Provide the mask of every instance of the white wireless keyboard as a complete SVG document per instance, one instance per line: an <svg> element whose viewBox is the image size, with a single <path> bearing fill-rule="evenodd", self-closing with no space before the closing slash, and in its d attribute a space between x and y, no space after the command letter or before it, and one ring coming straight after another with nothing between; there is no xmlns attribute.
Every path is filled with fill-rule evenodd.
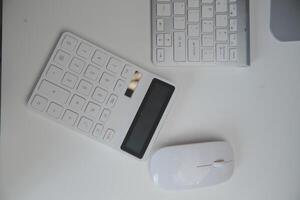
<svg viewBox="0 0 300 200"><path fill-rule="evenodd" d="M69 32L64 32L60 38L49 60L34 89L28 102L28 106L34 110L56 121L98 141L108 145L122 152L126 152L138 158L145 158L158 133L174 95L175 87L167 81L156 75L146 71L139 67Z"/></svg>
<svg viewBox="0 0 300 200"><path fill-rule="evenodd" d="M175 66L224 65L245 66L250 64L249 29L249 0L152 0L152 60L154 64L161 66Z"/></svg>

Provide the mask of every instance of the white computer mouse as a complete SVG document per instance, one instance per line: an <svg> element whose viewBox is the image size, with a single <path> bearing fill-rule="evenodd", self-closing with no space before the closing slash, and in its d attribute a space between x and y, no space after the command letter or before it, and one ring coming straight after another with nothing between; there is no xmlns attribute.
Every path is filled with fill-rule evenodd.
<svg viewBox="0 0 300 200"><path fill-rule="evenodd" d="M150 160L150 173L154 183L166 189L184 189L214 185L225 181L229 179L233 173L234 165L233 152L229 143L222 141L212 142L190 144L165 147L160 149L154 153Z"/></svg>

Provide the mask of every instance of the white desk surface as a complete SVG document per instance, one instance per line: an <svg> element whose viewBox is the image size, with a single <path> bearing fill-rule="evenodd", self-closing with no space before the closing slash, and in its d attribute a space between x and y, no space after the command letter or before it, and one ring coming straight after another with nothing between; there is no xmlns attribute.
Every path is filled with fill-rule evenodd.
<svg viewBox="0 0 300 200"><path fill-rule="evenodd" d="M4 0L3 43L2 110L0 164L0 200L37 200L68 199L73 200L90 199L131 199L182 199L267 200L296 200L300 199L300 143L300 42L282 43L275 40L269 30L270 1L251 0L251 44L252 66L248 68L205 67L201 68L171 68L165 69L154 67L150 60L150 0ZM231 143L235 151L236 167L233 177L227 182L216 186L184 191L166 191L157 187L152 183L148 173L148 163L129 158L92 140L48 120L30 111L25 105L26 99L60 34L64 30L72 31L147 69L160 74L172 81L182 89L156 143L155 148L167 145L201 141L213 139L225 139Z"/></svg>

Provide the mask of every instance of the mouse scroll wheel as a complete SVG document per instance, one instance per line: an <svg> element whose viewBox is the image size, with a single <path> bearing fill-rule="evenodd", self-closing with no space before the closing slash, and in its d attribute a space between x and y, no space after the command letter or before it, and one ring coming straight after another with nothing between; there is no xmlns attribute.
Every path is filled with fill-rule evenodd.
<svg viewBox="0 0 300 200"><path fill-rule="evenodd" d="M212 165L215 167L222 167L225 163L226 162L222 159L221 159L214 161Z"/></svg>

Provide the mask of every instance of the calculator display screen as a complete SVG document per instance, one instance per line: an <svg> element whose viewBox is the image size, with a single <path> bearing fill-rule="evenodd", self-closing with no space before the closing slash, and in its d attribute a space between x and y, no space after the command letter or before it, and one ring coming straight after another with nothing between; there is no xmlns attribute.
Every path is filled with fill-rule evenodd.
<svg viewBox="0 0 300 200"><path fill-rule="evenodd" d="M174 91L174 86L157 79L153 79L143 100L132 123L124 140L121 146L121 149L139 158L142 158L147 148L156 129L163 114Z"/></svg>

